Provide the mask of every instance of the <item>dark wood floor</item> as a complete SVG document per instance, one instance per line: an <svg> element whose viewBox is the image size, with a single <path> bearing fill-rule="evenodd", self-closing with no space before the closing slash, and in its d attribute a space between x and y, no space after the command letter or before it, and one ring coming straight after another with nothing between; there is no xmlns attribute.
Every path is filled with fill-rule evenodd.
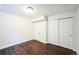
<svg viewBox="0 0 79 59"><path fill-rule="evenodd" d="M45 44L36 40L30 40L30 41L20 44L10 47L0 50L0 54L3 55L76 55L76 52L72 50L58 46L57 46L53 44L47 43Z"/></svg>

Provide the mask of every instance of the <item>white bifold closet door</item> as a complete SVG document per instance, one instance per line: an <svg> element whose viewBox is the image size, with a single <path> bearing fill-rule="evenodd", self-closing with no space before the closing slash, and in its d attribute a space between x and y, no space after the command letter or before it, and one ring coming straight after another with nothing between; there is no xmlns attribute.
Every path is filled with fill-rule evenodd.
<svg viewBox="0 0 79 59"><path fill-rule="evenodd" d="M49 18L48 23L48 38L47 42L50 43L57 45L58 45L58 20L51 18Z"/></svg>
<svg viewBox="0 0 79 59"><path fill-rule="evenodd" d="M33 25L33 39L35 39L42 42L46 42L46 21L41 21L37 22L34 22Z"/></svg>
<svg viewBox="0 0 79 59"><path fill-rule="evenodd" d="M59 20L56 18L50 17L48 20L48 38L47 42L50 43L61 46L67 48L72 49L72 18L65 18L65 17L60 20Z"/></svg>
<svg viewBox="0 0 79 59"><path fill-rule="evenodd" d="M59 26L58 24L59 30L58 28L59 34L59 38L58 41L59 39L59 44L60 46L72 49L72 18L68 18L64 19L64 18L60 20L59 21Z"/></svg>

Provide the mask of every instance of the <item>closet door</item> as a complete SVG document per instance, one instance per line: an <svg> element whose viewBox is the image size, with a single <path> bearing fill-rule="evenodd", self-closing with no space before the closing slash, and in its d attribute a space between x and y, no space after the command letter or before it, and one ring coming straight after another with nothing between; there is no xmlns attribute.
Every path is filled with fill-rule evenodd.
<svg viewBox="0 0 79 59"><path fill-rule="evenodd" d="M59 26L58 24L59 28L59 45L63 47L65 47L71 49L72 49L72 18L68 18L64 19L64 18L60 20L59 21Z"/></svg>
<svg viewBox="0 0 79 59"><path fill-rule="evenodd" d="M38 22L34 22L33 25L33 39L35 39L42 42L46 42L46 21L42 21Z"/></svg>
<svg viewBox="0 0 79 59"><path fill-rule="evenodd" d="M49 17L48 24L48 41L46 42L51 43L57 45L58 45L58 20L54 19L51 17L50 19Z"/></svg>

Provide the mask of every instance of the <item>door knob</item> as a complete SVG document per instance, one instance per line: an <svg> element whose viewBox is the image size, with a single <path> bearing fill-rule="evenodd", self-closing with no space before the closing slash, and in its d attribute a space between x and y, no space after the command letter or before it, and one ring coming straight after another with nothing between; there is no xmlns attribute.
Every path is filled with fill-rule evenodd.
<svg viewBox="0 0 79 59"><path fill-rule="evenodd" d="M72 37L72 34L68 35L71 37Z"/></svg>

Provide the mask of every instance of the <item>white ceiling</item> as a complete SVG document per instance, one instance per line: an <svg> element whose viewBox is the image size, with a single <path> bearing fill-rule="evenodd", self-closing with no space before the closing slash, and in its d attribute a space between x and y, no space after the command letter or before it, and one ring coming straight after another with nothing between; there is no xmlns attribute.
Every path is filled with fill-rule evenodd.
<svg viewBox="0 0 79 59"><path fill-rule="evenodd" d="M72 11L76 9L77 5L75 4L28 4L30 5L26 4L0 4L0 11L3 12L9 13L12 14L19 16L25 17L31 19L44 15L50 16L56 14L65 12L70 11ZM23 9L24 6L29 6L34 8L34 10L33 14L28 15Z"/></svg>

